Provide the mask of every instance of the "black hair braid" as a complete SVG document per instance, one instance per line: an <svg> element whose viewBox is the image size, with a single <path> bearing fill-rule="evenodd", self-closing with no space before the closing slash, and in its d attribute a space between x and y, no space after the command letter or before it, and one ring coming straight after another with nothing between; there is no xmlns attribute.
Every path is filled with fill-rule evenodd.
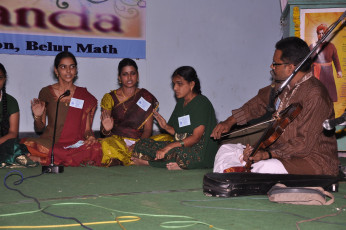
<svg viewBox="0 0 346 230"><path fill-rule="evenodd" d="M3 86L2 93L2 103L3 109L2 113L1 130L1 136L4 136L8 134L10 125L9 122L9 116L7 110L7 101L6 88L7 87Z"/></svg>

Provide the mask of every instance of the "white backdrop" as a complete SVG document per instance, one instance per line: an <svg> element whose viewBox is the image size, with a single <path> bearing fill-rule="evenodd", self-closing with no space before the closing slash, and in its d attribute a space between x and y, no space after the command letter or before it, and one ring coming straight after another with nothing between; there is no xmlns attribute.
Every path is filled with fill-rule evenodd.
<svg viewBox="0 0 346 230"><path fill-rule="evenodd" d="M275 44L282 36L280 21L281 12L279 0L162 0L147 0L147 23L146 27L147 45L147 60L136 60L139 67L140 77L140 87L145 88L154 94L160 103L160 112L167 120L173 110L175 103L174 94L171 88L171 74L178 67L184 65L191 65L196 69L201 81L202 93L210 99L214 106L218 120L224 120L229 116L231 110L237 108L257 93L258 89L270 83L269 67L271 62ZM20 131L25 132L33 131L33 118L30 107L30 100L38 95L39 90L44 86L55 83L55 79L53 75L53 56L25 56L0 54L0 62L4 64L8 72L7 92L17 99L21 110L20 119ZM120 59L90 58L78 58L78 78L76 85L85 87L100 101L103 95L113 89L117 89L117 66ZM94 121L93 128L98 131L100 124L100 108L98 107Z"/></svg>

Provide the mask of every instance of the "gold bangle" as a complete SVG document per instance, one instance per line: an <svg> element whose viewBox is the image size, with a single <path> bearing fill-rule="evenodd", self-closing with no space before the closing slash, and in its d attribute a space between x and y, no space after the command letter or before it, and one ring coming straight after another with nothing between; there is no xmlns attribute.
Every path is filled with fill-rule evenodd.
<svg viewBox="0 0 346 230"><path fill-rule="evenodd" d="M42 118L42 114L41 116L38 116L34 115L34 120L36 120Z"/></svg>
<svg viewBox="0 0 346 230"><path fill-rule="evenodd" d="M85 140L88 140L89 137L95 137L92 135L87 135L86 137L85 135Z"/></svg>
<svg viewBox="0 0 346 230"><path fill-rule="evenodd" d="M107 134L103 131L105 131L104 127L101 131L102 134L106 136L110 135L111 134L111 130L108 131L108 134Z"/></svg>
<svg viewBox="0 0 346 230"><path fill-rule="evenodd" d="M92 132L90 131L89 131L85 133L84 136L86 140L90 137L93 136L94 136Z"/></svg>

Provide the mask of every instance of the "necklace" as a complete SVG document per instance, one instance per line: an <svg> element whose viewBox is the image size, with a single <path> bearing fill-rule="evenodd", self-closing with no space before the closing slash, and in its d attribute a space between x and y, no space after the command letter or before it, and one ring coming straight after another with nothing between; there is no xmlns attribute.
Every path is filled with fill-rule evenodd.
<svg viewBox="0 0 346 230"><path fill-rule="evenodd" d="M128 109L125 105L125 102L129 100L128 99L135 96L136 95L136 91L137 91L135 88L135 93L131 95L128 97L126 97L124 93L123 88L121 88L121 92L124 99L122 102L121 102L124 109L124 114L126 113Z"/></svg>
<svg viewBox="0 0 346 230"><path fill-rule="evenodd" d="M121 88L121 90L122 96L126 99L124 101L128 99L129 98L133 97L132 96L136 95L136 88L133 94L127 97L124 93L123 88Z"/></svg>
<svg viewBox="0 0 346 230"><path fill-rule="evenodd" d="M64 103L65 106L68 106L70 102L70 98L73 96L70 97L71 94L72 96L74 89L73 91L73 86L70 90L69 88L70 94L67 96L62 97L60 101L60 102ZM57 101L59 98L59 96L60 98L62 94L63 95L67 90L63 90L62 92L60 88L58 85L56 89L54 89L56 97L57 97Z"/></svg>
<svg viewBox="0 0 346 230"><path fill-rule="evenodd" d="M310 72L306 74L300 81L296 83L291 93L289 88L285 93L283 99L280 104L278 109L276 113L277 115L284 109L288 107L291 99L296 92L300 85L304 82L312 77L312 72ZM290 93L290 96L288 97L287 98L289 91Z"/></svg>

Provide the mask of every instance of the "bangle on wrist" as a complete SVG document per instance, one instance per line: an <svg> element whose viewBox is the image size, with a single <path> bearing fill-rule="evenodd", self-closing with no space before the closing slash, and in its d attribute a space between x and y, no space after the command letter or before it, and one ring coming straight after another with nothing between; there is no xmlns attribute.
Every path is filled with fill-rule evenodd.
<svg viewBox="0 0 346 230"><path fill-rule="evenodd" d="M92 131L89 130L85 132L84 137L86 141L87 139L88 141L89 137L94 137L94 135Z"/></svg>
<svg viewBox="0 0 346 230"><path fill-rule="evenodd" d="M111 134L111 130L109 130L108 133L105 133L105 130L107 132L104 128L101 130L101 131L103 135L107 136Z"/></svg>
<svg viewBox="0 0 346 230"><path fill-rule="evenodd" d="M268 159L272 159L272 154L267 148L266 152L267 151L269 157L268 158Z"/></svg>
<svg viewBox="0 0 346 230"><path fill-rule="evenodd" d="M185 141L181 140L178 142L180 143L183 148L184 146L184 142Z"/></svg>
<svg viewBox="0 0 346 230"><path fill-rule="evenodd" d="M93 137L96 138L92 135L87 135L85 139L86 140L90 139L89 138L89 137Z"/></svg>
<svg viewBox="0 0 346 230"><path fill-rule="evenodd" d="M42 114L41 116L38 116L34 115L34 120L36 120L42 118Z"/></svg>

